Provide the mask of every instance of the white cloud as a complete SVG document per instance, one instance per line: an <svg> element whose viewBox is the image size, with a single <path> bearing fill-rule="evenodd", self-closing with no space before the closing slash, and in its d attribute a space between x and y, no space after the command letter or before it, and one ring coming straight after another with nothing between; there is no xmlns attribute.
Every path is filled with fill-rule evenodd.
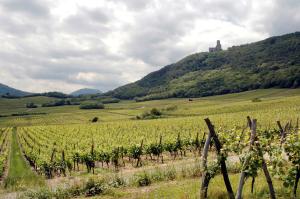
<svg viewBox="0 0 300 199"><path fill-rule="evenodd" d="M0 82L17 88L34 92L38 92L55 90L67 92L84 87L94 87L105 91L136 80L150 72L170 63L174 62L191 53L207 50L209 46L215 45L215 40L220 39L224 47L256 41L271 36L300 30L300 0L243 0L239 1L229 0L206 0L202 1L194 0L151 0L147 1L135 0L122 1L118 0L19 0L2 0L0 4Z"/></svg>

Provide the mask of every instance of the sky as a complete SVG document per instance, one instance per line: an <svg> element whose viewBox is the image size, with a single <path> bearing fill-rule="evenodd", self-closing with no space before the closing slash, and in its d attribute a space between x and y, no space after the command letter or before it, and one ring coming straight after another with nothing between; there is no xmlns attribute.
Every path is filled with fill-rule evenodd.
<svg viewBox="0 0 300 199"><path fill-rule="evenodd" d="M0 82L18 89L33 92L60 91L68 93L81 88L95 88L106 91L137 80L149 73L158 70L164 66L175 62L192 53L207 51L209 47L215 46L216 40L220 40L224 49L231 46L254 42L273 36L294 32L300 30L300 0L294 0L136 0L0 0Z"/></svg>

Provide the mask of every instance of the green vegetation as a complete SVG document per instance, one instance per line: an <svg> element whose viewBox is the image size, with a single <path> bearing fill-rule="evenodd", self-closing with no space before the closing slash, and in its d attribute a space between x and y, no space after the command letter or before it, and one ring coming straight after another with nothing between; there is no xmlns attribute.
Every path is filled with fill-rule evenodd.
<svg viewBox="0 0 300 199"><path fill-rule="evenodd" d="M170 99L142 102L128 101L106 104L104 109L91 110L79 109L78 105L51 107L38 107L33 112L23 106L30 101L39 104L53 101L56 99L41 97L35 97L15 99L0 99L3 103L13 106L15 110L6 110L4 106L0 106L0 110L9 116L0 118L1 126L18 126L18 133L13 134L12 146L16 144L15 140L19 141L26 155L27 161L18 152L11 156L10 161L15 161L12 157L24 161L30 172L44 184L44 176L51 178L46 182L59 181L58 185L66 188L60 189L51 186L26 192L28 198L42 197L47 198L56 197L71 198L75 196L81 197L101 194L99 198L132 197L132 192L127 190L136 190L137 196L141 198L146 197L164 196L173 194L163 188L169 184L171 190L181 196L193 197L199 195L199 178L197 186L185 184L185 182L196 182L195 177L200 177L199 159L195 157L200 153L203 146L203 133L208 131L203 119L209 117L213 122L228 153L228 170L235 191L238 181L238 174L241 170L239 157L235 158L237 162L231 164L232 158L238 150L232 151L232 146L237 146L239 135L246 124L245 119L247 115L258 119L259 139L264 143L272 142L272 149L277 149L280 140L278 131L270 131L274 128L278 129L276 122L279 118L284 123L292 119L294 125L296 117L299 117L300 89L263 89L261 90L249 91L241 93L190 99ZM267 164L275 170L283 170L279 178L272 174L277 196L288 197L292 194L292 188L294 181L293 174L296 170L298 145L294 138L288 137L286 150L296 159L286 160L282 162L274 162L280 159L274 158ZM244 198L255 197L268 197L268 191L258 170L255 186L255 193L251 194L248 182L243 193ZM18 180L10 180L10 173L6 181L11 189L27 189L33 182L25 176ZM227 193L222 184L220 190L212 189L216 181L221 184L221 177L216 169L215 177L211 181L208 196L225 197ZM47 115L25 115L11 116L15 111L33 113L37 111L44 111ZM145 113L155 116L155 120L136 120L136 115L141 115ZM241 147L245 147L249 133L247 129ZM188 196L184 189L180 189L177 184L185 186L187 190L194 190ZM87 189L87 181L92 177L95 183L90 183L91 190ZM31 171L28 161L40 176ZM90 99L81 103L98 103ZM146 185L148 192L139 193ZM101 118L101 122L90 122L96 118ZM213 163L216 156L212 156L209 162ZM8 168L16 170L23 170L25 166L21 168ZM263 134L265 129L273 134ZM74 178L81 183L73 183ZM285 188L283 184L291 187ZM118 170L120 175L116 177Z"/></svg>
<svg viewBox="0 0 300 199"><path fill-rule="evenodd" d="M101 103L84 103L80 105L80 109L104 109L104 105Z"/></svg>
<svg viewBox="0 0 300 199"><path fill-rule="evenodd" d="M26 104L26 108L37 108L38 106L31 102Z"/></svg>
<svg viewBox="0 0 300 199"><path fill-rule="evenodd" d="M135 117L138 119L157 119L161 117L162 116L162 112L155 108L151 109L148 113L148 111L145 112L140 116Z"/></svg>
<svg viewBox="0 0 300 199"><path fill-rule="evenodd" d="M18 141L17 138L17 131L15 127L12 131L12 136L11 147L9 167L7 179L6 177L5 182L5 187L14 190L24 189L30 187L37 187L42 186L45 184L43 178L39 176L38 176L32 171L30 166L29 165L25 160L19 147Z"/></svg>
<svg viewBox="0 0 300 199"><path fill-rule="evenodd" d="M3 128L5 129L0 129L0 177L4 177L4 174L7 163L7 159L8 159L10 145L11 137L10 133L11 129L9 128Z"/></svg>
<svg viewBox="0 0 300 199"><path fill-rule="evenodd" d="M120 100L116 98L105 98L101 100L100 100L103 104L118 103L120 102Z"/></svg>
<svg viewBox="0 0 300 199"><path fill-rule="evenodd" d="M138 81L118 88L106 94L123 99L131 99L135 98L138 101L161 99L175 97L196 97L216 95L239 92L261 88L269 88L273 87L288 88L296 88L300 86L300 32L289 34L277 37L272 37L262 41L245 45L232 47L225 51L210 53L197 53L189 56L181 60L174 64L169 65L158 71L151 73Z"/></svg>
<svg viewBox="0 0 300 199"><path fill-rule="evenodd" d="M94 117L91 121L93 123L98 122L99 118L98 117Z"/></svg>
<svg viewBox="0 0 300 199"><path fill-rule="evenodd" d="M42 107L51 107L58 106L73 105L79 105L79 103L71 101L72 100L67 100L63 99L61 100L57 100L55 101L42 104Z"/></svg>
<svg viewBox="0 0 300 199"><path fill-rule="evenodd" d="M194 54L151 74L136 82L119 88L105 94L86 89L78 91L76 97L57 92L31 94L16 90L0 84L0 175L3 179L5 191L15 191L17 196L21 192L23 198L34 199L86 197L113 198L183 198L198 197L200 193L200 178L202 178L201 195L211 198L265 198L273 194L280 198L299 198L300 162L299 121L300 93L300 43L300 32L295 33L271 38L258 42L237 47L232 47L225 51ZM221 173L226 181L227 194L222 180ZM288 89L263 89L272 87L289 88ZM93 92L86 95L79 95L83 92ZM271 191L273 182L275 192Z"/></svg>

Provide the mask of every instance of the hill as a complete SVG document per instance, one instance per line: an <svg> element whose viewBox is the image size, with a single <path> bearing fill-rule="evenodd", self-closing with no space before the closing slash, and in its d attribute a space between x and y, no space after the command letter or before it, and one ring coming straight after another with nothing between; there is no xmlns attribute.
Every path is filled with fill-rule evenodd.
<svg viewBox="0 0 300 199"><path fill-rule="evenodd" d="M199 97L238 92L255 89L276 87L283 88L295 88L300 86L300 31L282 36L273 37L254 43L239 46L235 46L223 51L210 53L206 52L197 53L186 57L176 63L168 65L157 71L149 74L140 80L136 82L120 87L106 94L122 99L131 99L136 98L139 100L145 100L160 99L174 97Z"/></svg>
<svg viewBox="0 0 300 199"><path fill-rule="evenodd" d="M22 91L20 90L15 89L6 85L0 83L0 96L15 96L19 97L29 95L32 93Z"/></svg>
<svg viewBox="0 0 300 199"><path fill-rule="evenodd" d="M70 95L75 96L86 95L97 94L102 93L100 90L96 89L86 88L82 88L84 89L80 89L71 93Z"/></svg>

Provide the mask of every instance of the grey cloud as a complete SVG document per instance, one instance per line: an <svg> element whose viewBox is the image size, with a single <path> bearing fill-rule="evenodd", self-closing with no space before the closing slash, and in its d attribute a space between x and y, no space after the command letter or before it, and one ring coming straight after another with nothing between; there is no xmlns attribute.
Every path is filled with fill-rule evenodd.
<svg viewBox="0 0 300 199"><path fill-rule="evenodd" d="M97 1L97 6L80 3L80 5L75 2L75 10L67 15L60 16L52 10L63 0L48 1L38 0L1 0L0 5L0 42L2 46L0 50L0 75L2 83L6 83L19 88L29 87L33 91L42 89L45 85L45 90L50 89L64 90L82 87L95 87L105 91L136 80L149 72L176 61L188 54L201 50L205 50L219 38L226 40L228 46L244 43L261 39L269 35L275 35L300 30L300 2L296 0L277 0L269 1L265 4L258 0L243 0L239 1L227 0L202 1L196 0L151 0L147 1L137 0L101 0ZM24 85L18 86L19 78L25 81ZM67 84L66 88L61 88L61 84ZM35 80L42 85L34 85ZM73 9L71 5L68 9Z"/></svg>
<svg viewBox="0 0 300 199"><path fill-rule="evenodd" d="M110 0L108 1L117 2L123 4L129 9L131 10L135 10L138 11L144 9L150 4L156 1L152 0L145 0L147 1L139 0L125 0L127 1L121 0Z"/></svg>
<svg viewBox="0 0 300 199"><path fill-rule="evenodd" d="M124 45L124 49L128 49L127 52L129 56L132 56L142 60L152 65L156 65L161 66L177 60L188 53L195 51L195 48L183 48L176 45L182 38L192 30L197 20L205 18L208 19L214 19L226 21L229 21L234 24L238 24L242 17L246 17L251 3L239 1L232 3L233 2L228 0L206 1L188 0L190 1L165 1L168 2L155 8L155 12L151 11L145 11L136 17L136 23L130 35L130 40ZM215 31L218 27L215 27L215 29L210 31Z"/></svg>
<svg viewBox="0 0 300 199"><path fill-rule="evenodd" d="M49 15L49 10L47 6L47 1L42 2L37 0L4 0L1 5L11 12L19 12L24 13L27 15L35 17L45 17Z"/></svg>
<svg viewBox="0 0 300 199"><path fill-rule="evenodd" d="M300 31L300 1L296 0L277 0L273 1L276 2L274 6L269 10L269 14L265 16L265 17L262 24L264 24L264 31L266 31L270 33L270 35L275 35L284 34L296 31L296 30Z"/></svg>
<svg viewBox="0 0 300 199"><path fill-rule="evenodd" d="M108 22L113 19L113 15L108 13L103 9L97 8L93 9L89 9L82 7L77 8L79 9L77 13L68 17L69 18L65 19L63 23L61 28L63 28L72 33L72 34L85 33L90 35L94 33L98 33L102 36L110 31Z"/></svg>

